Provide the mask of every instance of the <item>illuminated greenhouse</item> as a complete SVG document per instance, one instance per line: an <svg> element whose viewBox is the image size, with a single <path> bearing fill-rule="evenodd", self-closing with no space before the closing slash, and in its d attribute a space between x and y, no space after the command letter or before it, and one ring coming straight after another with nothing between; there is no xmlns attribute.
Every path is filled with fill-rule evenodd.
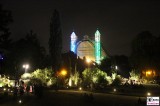
<svg viewBox="0 0 160 106"><path fill-rule="evenodd" d="M92 61L97 62L95 63L100 64L100 62L103 58L108 57L103 48L102 47L101 41L100 39L100 35L101 35L99 31L97 30L95 34L95 38L94 40L89 38L89 36L85 35L83 39L81 41L77 41L77 37L75 33L76 32L72 32L71 37L71 43L70 50L76 54L78 54L76 55L82 59L85 57L86 59L90 59Z"/></svg>

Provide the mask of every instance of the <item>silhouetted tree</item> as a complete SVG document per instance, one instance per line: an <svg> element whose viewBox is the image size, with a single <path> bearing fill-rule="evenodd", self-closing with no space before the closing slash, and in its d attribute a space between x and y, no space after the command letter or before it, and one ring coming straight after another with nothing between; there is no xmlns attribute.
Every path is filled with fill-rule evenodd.
<svg viewBox="0 0 160 106"><path fill-rule="evenodd" d="M1 3L0 6L0 50L5 49L9 49L9 48L11 41L9 38L10 34L8 26L13 20L12 19L11 11L7 10L3 10Z"/></svg>
<svg viewBox="0 0 160 106"><path fill-rule="evenodd" d="M139 34L138 35L132 42L132 49L131 58L132 64L134 68L139 70L148 69L156 69L155 59L157 56L156 49L158 49L158 44L156 48L156 38L157 37L153 36L152 35L149 31L145 31Z"/></svg>
<svg viewBox="0 0 160 106"><path fill-rule="evenodd" d="M51 65L53 69L57 71L58 70L59 70L61 64L61 60L62 44L62 37L61 26L59 12L56 10L55 10L51 18L50 27L50 31L49 46L49 51L51 58Z"/></svg>
<svg viewBox="0 0 160 106"><path fill-rule="evenodd" d="M68 69L71 73L75 71L75 69L77 66L77 55L73 53L75 52L70 51L66 53L61 54L63 55L62 56L63 64L62 62L63 67L65 67L67 71Z"/></svg>
<svg viewBox="0 0 160 106"><path fill-rule="evenodd" d="M43 62L45 59L46 54L45 50L40 44L37 38L35 33L32 32L34 31L30 31L26 36L26 37L14 42L13 43L13 47L8 55L8 57L6 59L4 70L6 74L11 74L16 76L20 74L24 73L24 68L23 70L22 65L26 63L30 64L30 69L27 71L31 70L29 71L35 71L33 70L40 68L40 69L43 68L47 67L43 64Z"/></svg>
<svg viewBox="0 0 160 106"><path fill-rule="evenodd" d="M12 19L11 11L7 10L5 10L3 9L1 3L0 5L0 57L1 55L0 62L0 74L4 73L3 72L3 70L2 70L4 67L5 58L6 58L10 48L11 48L11 39L9 38L10 36L10 34L8 26L13 20Z"/></svg>
<svg viewBox="0 0 160 106"><path fill-rule="evenodd" d="M155 46L153 47L154 49L154 56L153 56L155 63L154 63L158 70L160 70L160 37L159 35L156 39Z"/></svg>
<svg viewBox="0 0 160 106"><path fill-rule="evenodd" d="M123 55L117 55L112 57L114 62L114 66L117 66L119 68L115 71L117 71L117 73L124 77L129 77L129 73L131 70L131 66L129 60L129 58L127 56Z"/></svg>
<svg viewBox="0 0 160 106"><path fill-rule="evenodd" d="M124 77L129 77L130 65L129 61L127 56L121 55L117 55L113 56L110 56L110 58L106 58L102 60L100 67L100 69L105 71L105 73L106 71L108 75L110 75L114 72L116 72ZM119 67L117 68L119 69L115 70L115 66Z"/></svg>
<svg viewBox="0 0 160 106"><path fill-rule="evenodd" d="M111 56L110 58L104 58L101 62L100 66L99 67L100 69L105 71L106 72L108 73L106 74L111 74L111 70L112 62Z"/></svg>

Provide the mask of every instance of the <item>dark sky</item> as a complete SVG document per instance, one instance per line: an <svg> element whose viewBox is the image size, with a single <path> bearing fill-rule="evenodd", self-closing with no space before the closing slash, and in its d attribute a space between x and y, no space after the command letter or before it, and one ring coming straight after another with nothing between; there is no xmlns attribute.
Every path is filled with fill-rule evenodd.
<svg viewBox="0 0 160 106"><path fill-rule="evenodd" d="M111 0L113 1L101 0L1 0L0 3L3 3L4 9L8 9L12 11L14 22L10 27L12 33L11 37L16 40L25 36L31 29L36 32L39 39L42 45L48 48L49 29L50 18L55 8L60 12L63 34L63 51L68 51L69 49L70 33L71 35L73 29L80 40L85 35L89 35L92 39L97 28L98 28L101 33L102 42L105 48L110 55L118 54L119 55L123 54L125 55L129 55L131 51L130 46L131 46L131 42L136 35L141 32L147 30L151 32L155 36L160 35L160 2L157 0L147 0L139 1L141 0L128 1L130 0L122 1L118 1Z"/></svg>

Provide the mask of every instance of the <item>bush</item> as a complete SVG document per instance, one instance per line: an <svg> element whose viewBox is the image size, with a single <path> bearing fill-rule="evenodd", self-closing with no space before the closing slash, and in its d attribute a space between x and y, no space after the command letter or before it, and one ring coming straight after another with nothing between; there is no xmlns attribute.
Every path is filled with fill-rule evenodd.
<svg viewBox="0 0 160 106"><path fill-rule="evenodd" d="M121 85L122 84L122 80L120 76L116 76L116 77L112 83L112 85L117 86Z"/></svg>
<svg viewBox="0 0 160 106"><path fill-rule="evenodd" d="M36 81L37 83L41 83L40 82L44 85L47 86L51 86L56 83L56 79L57 78L53 77L53 70L45 68L46 69L38 69L32 73L31 72L32 78L30 78L34 81Z"/></svg>
<svg viewBox="0 0 160 106"><path fill-rule="evenodd" d="M28 85L44 85L44 83L42 83L42 81L40 79L36 78L31 78L29 82L28 81Z"/></svg>
<svg viewBox="0 0 160 106"><path fill-rule="evenodd" d="M82 73L83 77L83 82L86 86L89 85L93 84L97 87L104 87L109 83L107 79L107 73L104 72L97 68L87 68L89 69L85 69Z"/></svg>

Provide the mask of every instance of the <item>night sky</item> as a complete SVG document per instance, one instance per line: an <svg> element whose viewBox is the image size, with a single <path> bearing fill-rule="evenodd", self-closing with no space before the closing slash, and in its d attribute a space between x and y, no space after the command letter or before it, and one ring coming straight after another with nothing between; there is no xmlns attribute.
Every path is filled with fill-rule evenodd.
<svg viewBox="0 0 160 106"><path fill-rule="evenodd" d="M14 23L11 24L10 28L12 33L11 37L15 40L22 38L32 29L35 33L36 32L41 44L46 48L48 48L49 31L49 27L50 19L55 8L60 12L63 35L63 52L69 51L70 42L70 35L72 32L74 30L80 41L84 35L89 35L92 39L97 28L98 28L101 34L102 43L107 51L110 55L119 55L123 54L129 56L131 51L130 46L131 46L131 42L136 35L141 32L147 30L151 32L155 36L160 36L160 2L157 0L146 0L140 1L141 0L128 1L130 0L122 1L118 1L111 0L113 1L101 0L43 0L1 0L0 3L3 4L4 9L7 9L12 11Z"/></svg>

